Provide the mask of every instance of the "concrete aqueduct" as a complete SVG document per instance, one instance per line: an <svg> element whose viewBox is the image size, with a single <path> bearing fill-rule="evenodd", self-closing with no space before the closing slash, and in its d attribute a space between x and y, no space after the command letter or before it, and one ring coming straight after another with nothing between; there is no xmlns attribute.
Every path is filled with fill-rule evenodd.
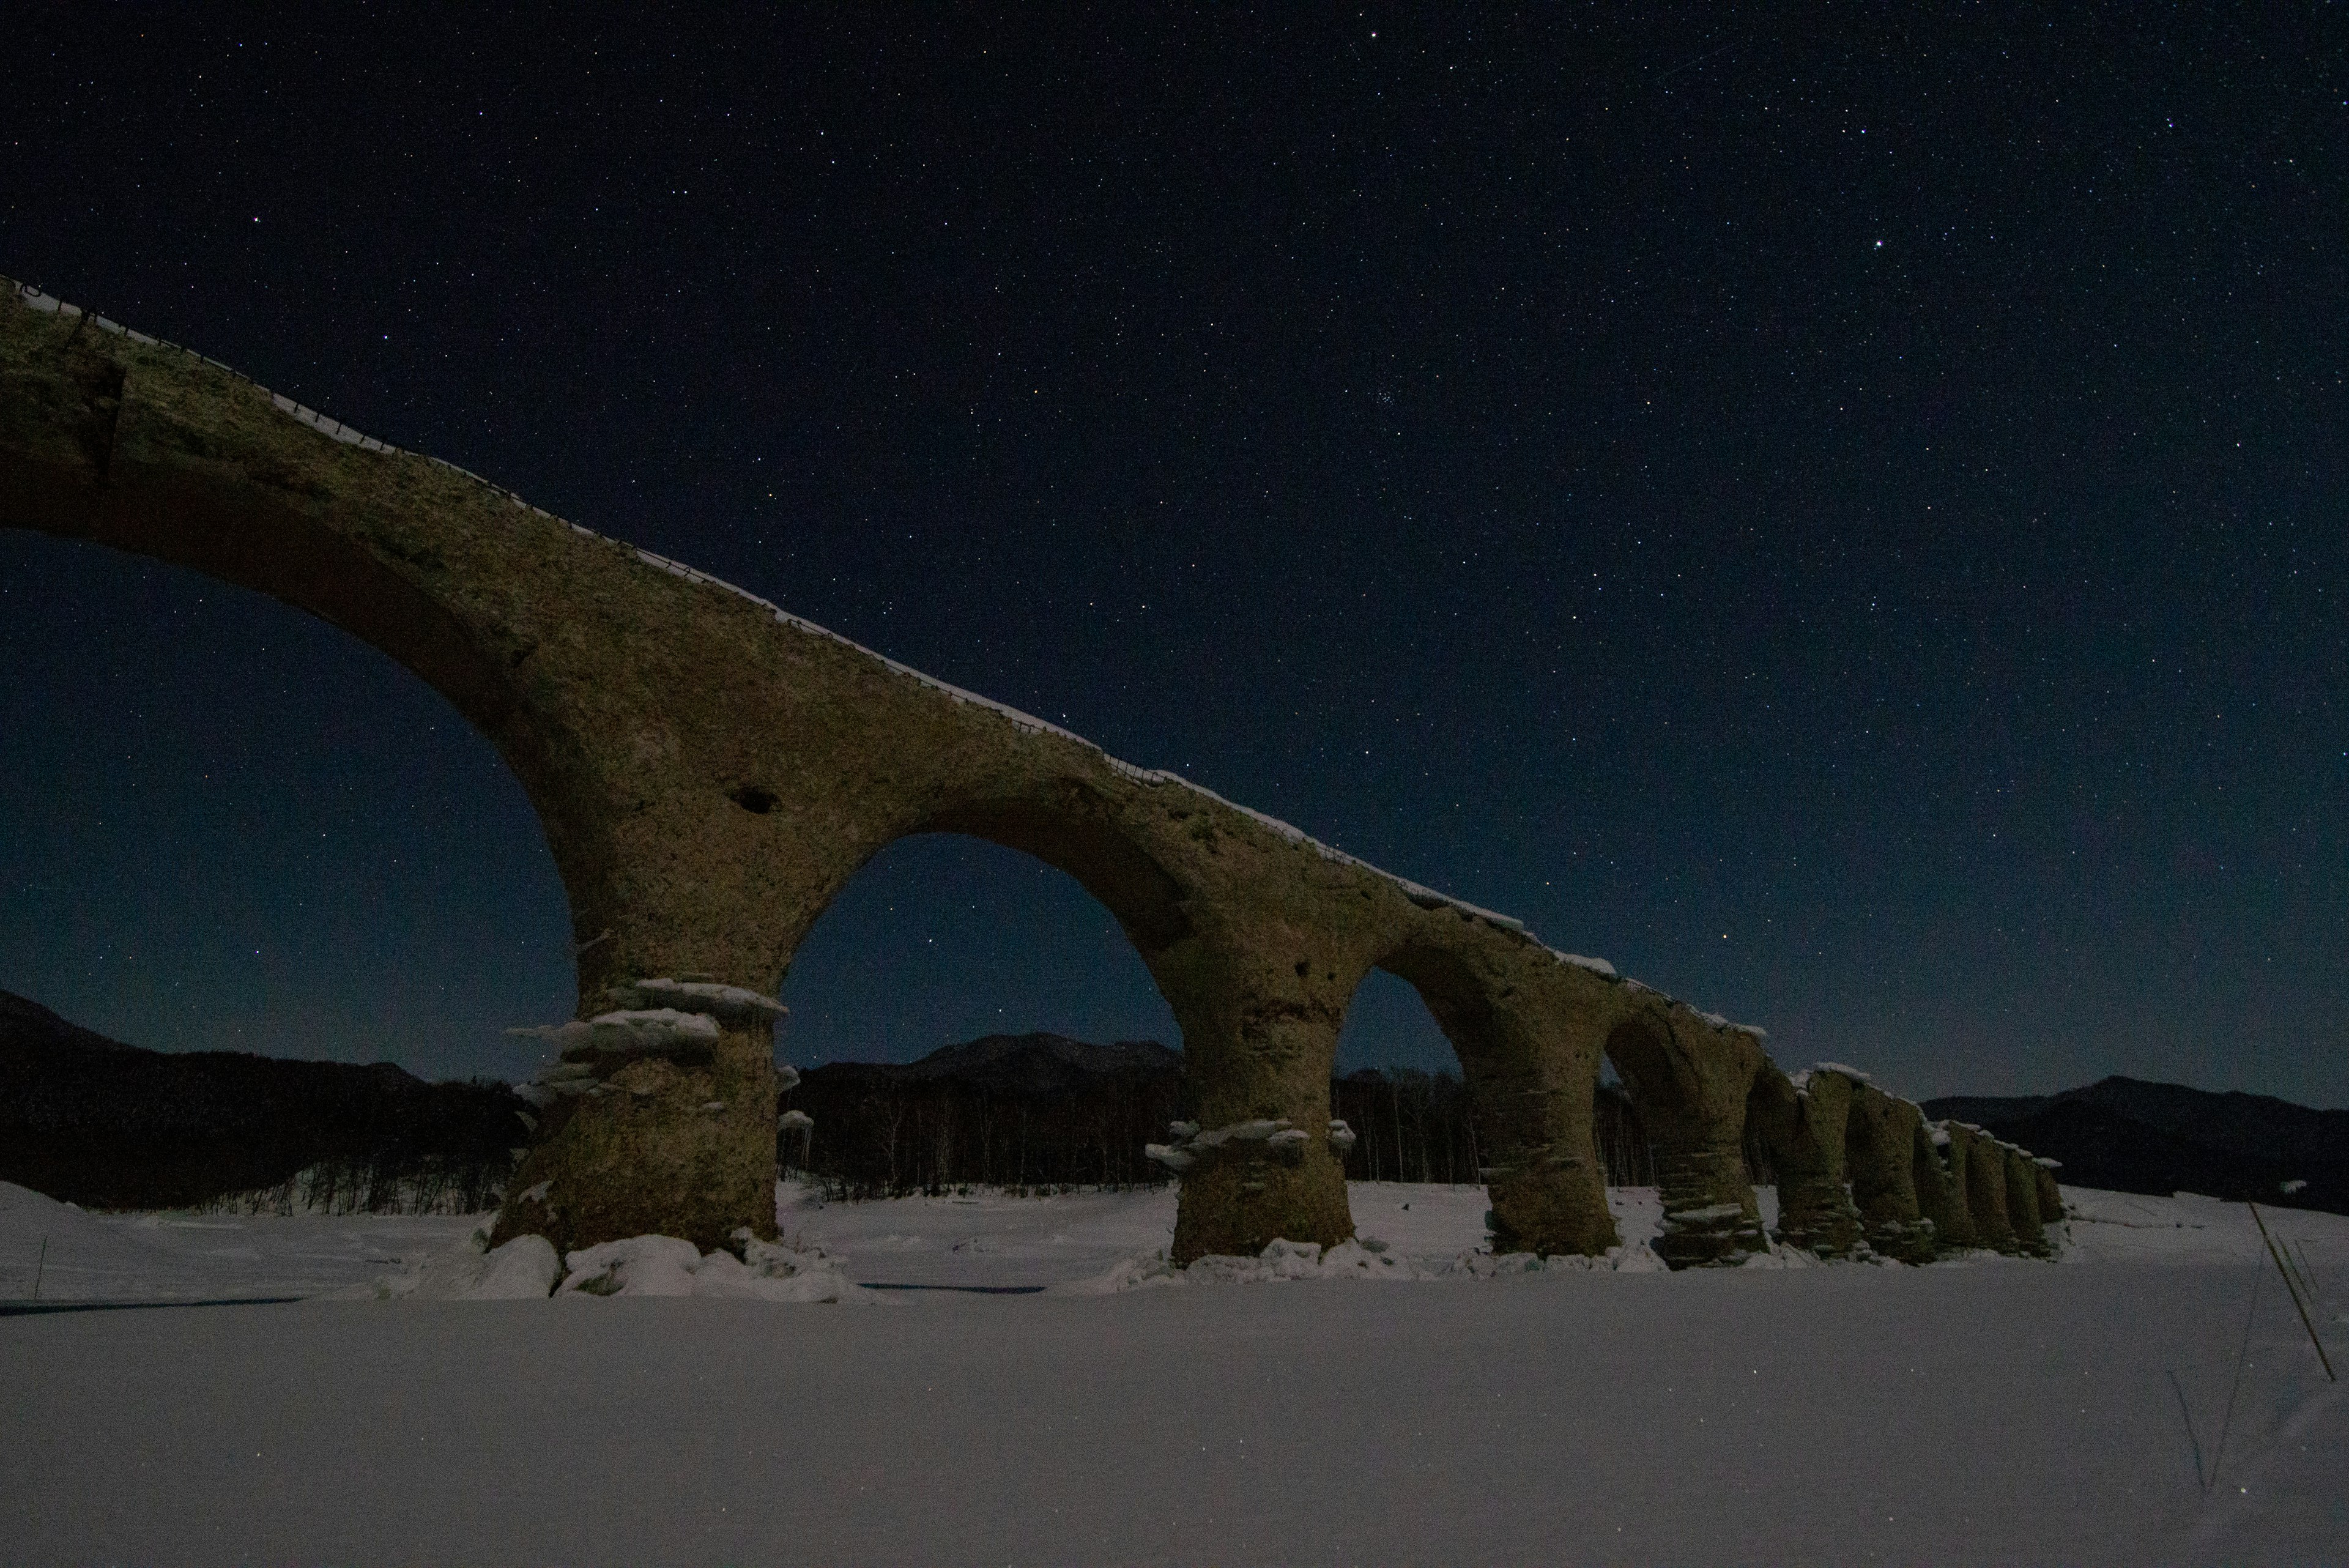
<svg viewBox="0 0 2349 1568"><path fill-rule="evenodd" d="M961 832L1025 851L1071 875L1115 915L1180 1023L1190 1127L1159 1154L1182 1172L1174 1257L1256 1252L1275 1237L1331 1245L1353 1234L1328 1086L1347 1002L1374 966L1413 983L1456 1049L1485 1137L1497 1247L1595 1255L1617 1242L1592 1137L1602 1057L1614 1063L1653 1145L1667 1221L1658 1250L1675 1266L1735 1262L1766 1245L1743 1147L1756 1133L1780 1176L1780 1241L1834 1256L1867 1248L1917 1262L1955 1246L2037 1251L2058 1199L2046 1168L1969 1127L1937 1127L1847 1068L1783 1074L1751 1030L1540 943L1516 921L1391 876L1171 774L1130 766L1068 732L928 679L700 573L559 519L458 468L365 437L201 357L0 279L0 524L103 543L267 593L348 630L420 676L494 742L537 810L571 905L580 999L543 1120L498 1223L501 1234L543 1232L561 1249L656 1231L719 1248L740 1228L772 1236L777 1086L767 1001L812 924L869 857L907 834Z"/></svg>

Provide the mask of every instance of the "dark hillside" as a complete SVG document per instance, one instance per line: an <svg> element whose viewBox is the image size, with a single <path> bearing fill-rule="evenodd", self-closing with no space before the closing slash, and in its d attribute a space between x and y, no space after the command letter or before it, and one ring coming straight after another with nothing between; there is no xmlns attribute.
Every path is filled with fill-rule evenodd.
<svg viewBox="0 0 2349 1568"><path fill-rule="evenodd" d="M25 998L0 992L0 1179L94 1209L185 1207L285 1182L299 1171L319 1166L357 1191L389 1193L398 1185L447 1194L463 1208L484 1208L511 1167L511 1149L524 1141L523 1103L503 1084L424 1083L396 1066L282 1060L239 1053L159 1053L124 1044L75 1025Z"/></svg>
<svg viewBox="0 0 2349 1568"><path fill-rule="evenodd" d="M2349 1111L2311 1109L2275 1098L2233 1092L2222 1094L2113 1076L2091 1085L2050 1096L2012 1097L1951 1096L1925 1103L1928 1116L1971 1122L2035 1152L2061 1161L2064 1182L2114 1190L2157 1194L2185 1190L2227 1199L2349 1213Z"/></svg>

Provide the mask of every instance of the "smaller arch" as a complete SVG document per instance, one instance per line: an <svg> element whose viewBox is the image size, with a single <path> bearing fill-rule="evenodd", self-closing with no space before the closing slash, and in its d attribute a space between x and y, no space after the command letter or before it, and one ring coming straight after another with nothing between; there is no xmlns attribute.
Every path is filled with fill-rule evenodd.
<svg viewBox="0 0 2349 1568"><path fill-rule="evenodd" d="M1358 982L1342 1018L1332 1085L1332 1114L1353 1132L1354 1141L1340 1156L1349 1182L1431 1182L1455 1185L1482 1185L1479 1170L1488 1163L1458 1055L1415 988L1386 970L1372 967Z"/></svg>
<svg viewBox="0 0 2349 1568"><path fill-rule="evenodd" d="M1952 1151L1962 1151L1965 1204L1980 1245L2005 1253L2016 1252L2018 1245L2007 1204L2003 1151L1994 1140L1964 1124L1951 1124Z"/></svg>
<svg viewBox="0 0 2349 1568"><path fill-rule="evenodd" d="M1916 1152L1923 1115L1914 1104L1890 1096L1870 1085L1860 1085L1855 1092L1847 1122L1846 1156L1853 1201L1857 1208L1868 1241L1877 1251L1911 1264L1930 1262L1937 1254L1933 1228L1925 1219L1919 1196Z"/></svg>
<svg viewBox="0 0 2349 1568"><path fill-rule="evenodd" d="M1748 1116L1762 1136L1777 1178L1778 1241L1826 1259L1850 1257L1861 1247L1861 1220L1847 1185L1846 1133L1856 1082L1838 1070L1812 1069L1790 1077L1766 1061L1755 1075L1748 1104Z"/></svg>
<svg viewBox="0 0 2349 1568"><path fill-rule="evenodd" d="M1932 1226L1938 1252L1960 1252L1980 1244L1966 1198L1964 1149L1947 1123L1926 1123L1919 1120L1912 1150L1911 1169L1922 1219Z"/></svg>
<svg viewBox="0 0 2349 1568"><path fill-rule="evenodd" d="M1749 1255L1768 1251L1758 1205L1746 1168L1744 1147L1748 1096L1765 1059L1752 1033L1713 1023L1684 1005L1645 993L1616 1020L1605 1037L1604 1051L1624 1080L1652 1147L1665 1223L1654 1249L1672 1268L1740 1262Z"/></svg>
<svg viewBox="0 0 2349 1568"><path fill-rule="evenodd" d="M1164 950L1193 933L1182 887L1169 871L1130 833L1112 818L1110 803L1073 781L1061 785L1047 797L975 799L936 810L907 832L958 832L1027 853L1072 877L1116 917L1137 949L1146 955Z"/></svg>
<svg viewBox="0 0 2349 1568"><path fill-rule="evenodd" d="M1656 1187L1656 1167L1651 1142L1633 1101L1618 1071L1601 1052L1601 1068L1594 1103L1593 1131L1601 1169L1608 1187ZM1756 1182L1768 1179L1754 1176Z"/></svg>
<svg viewBox="0 0 2349 1568"><path fill-rule="evenodd" d="M2032 1256L2048 1256L2052 1251L2045 1236L2039 1210L2037 1169L2027 1154L2019 1148L2001 1144L2000 1152L2003 1158L2007 1217L2018 1250Z"/></svg>
<svg viewBox="0 0 2349 1568"><path fill-rule="evenodd" d="M1541 971L1495 973L1487 954L1468 952L1431 936L1415 936L1391 948L1363 971L1381 970L1413 987L1448 1042L1461 1066L1478 1137L1495 1251L1599 1255L1618 1242L1590 1126L1599 1063L1599 1034L1605 1014L1596 999ZM1359 992L1361 975L1347 994Z"/></svg>
<svg viewBox="0 0 2349 1568"><path fill-rule="evenodd" d="M976 1036L1043 1032L1092 1042L1150 1038L1173 1045L1179 1029L1159 988L1115 916L1070 875L1028 853L963 834L926 833L898 837L850 877L798 943L776 997L790 1010L780 1033L787 1055L802 1068L830 1061L902 1061ZM1146 1137L1157 1140L1176 1111L1171 1105ZM1135 1137L1131 1152L1139 1159L1144 1138Z"/></svg>

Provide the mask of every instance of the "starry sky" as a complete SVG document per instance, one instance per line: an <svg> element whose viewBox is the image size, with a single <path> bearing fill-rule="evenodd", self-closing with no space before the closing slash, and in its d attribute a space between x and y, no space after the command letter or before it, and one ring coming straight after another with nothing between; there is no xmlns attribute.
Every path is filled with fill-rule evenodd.
<svg viewBox="0 0 2349 1568"><path fill-rule="evenodd" d="M1781 1062L1854 1061L1902 1094L2043 1092L2116 1073L2349 1106L2349 6L1414 9L813 7L758 18L670 8L602 32L571 13L377 6L26 6L0 64L0 271L215 358L372 434L486 473L551 510L703 567L888 654L1251 804L1387 868L1525 919L1547 940L1768 1030ZM267 599L94 547L0 531L0 984L135 1044L398 1062L429 1076L526 1071L501 1026L568 1016L574 981L562 890L520 787L440 698L377 652ZM791 1059L903 1058L993 1028L1174 1040L1173 1020L1105 912L1059 872L974 840L927 837L885 851L817 926L784 981ZM1343 1062L1435 1066L1447 1053L1408 987L1373 975L1349 1022Z"/></svg>

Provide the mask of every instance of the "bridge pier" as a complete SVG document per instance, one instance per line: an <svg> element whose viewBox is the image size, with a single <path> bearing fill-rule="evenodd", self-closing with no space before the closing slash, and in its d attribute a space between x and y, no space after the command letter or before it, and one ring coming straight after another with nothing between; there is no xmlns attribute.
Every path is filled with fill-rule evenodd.
<svg viewBox="0 0 2349 1568"><path fill-rule="evenodd" d="M1185 953L1152 965L1183 1029L1185 1111L1192 1129L1169 1146L1181 1179L1172 1259L1179 1266L1210 1254L1253 1256L1276 1238L1331 1247L1354 1236L1340 1154L1331 1141L1330 1088L1342 1013L1335 965L1309 956L1284 964L1278 957L1296 944L1265 940L1212 954Z"/></svg>
<svg viewBox="0 0 2349 1568"><path fill-rule="evenodd" d="M528 1232L546 1236L560 1252L643 1233L678 1236L706 1251L735 1246L735 1231L744 1228L763 1241L775 1239L776 1084L770 1030L725 1028L706 1046L595 1060L592 1085L545 1106L539 1136L512 1179L492 1236L494 1244Z"/></svg>
<svg viewBox="0 0 2349 1568"><path fill-rule="evenodd" d="M1964 1202L1975 1232L1977 1245L2005 1253L2015 1253L2019 1248L2007 1204L2004 1152L1996 1141L1971 1127L1956 1123L1949 1124L1954 1167L1961 1161Z"/></svg>
<svg viewBox="0 0 2349 1568"><path fill-rule="evenodd" d="M2018 1148L2000 1145L1999 1152L2003 1156L2007 1212L2019 1251L2033 1257L2051 1256L2053 1250L2045 1236L2039 1204L2039 1170L2029 1156Z"/></svg>
<svg viewBox="0 0 2349 1568"><path fill-rule="evenodd" d="M533 805L570 903L582 1002L496 1234L543 1233L563 1249L650 1231L714 1248L773 1231L774 1075L767 1019L744 1015L740 998L770 989L822 910L874 853L908 834L964 832L1033 855L1073 877L1112 912L1164 991L1183 1029L1189 1113L1174 1257L1257 1251L1275 1237L1330 1245L1353 1234L1327 1096L1339 1028L1352 986L1376 963L1414 983L1459 1052L1493 1145L1489 1180L1497 1244L1545 1252L1600 1252L1615 1240L1590 1139L1591 1100L1601 1048L1620 1069L1655 1148L1666 1218L1657 1250L1672 1266L1737 1262L1766 1247L1742 1150L1749 1096L1764 1061L1757 1037L1541 944L1516 921L1399 879L1167 773L1133 766L1050 724L928 679L693 569L554 517L460 470L384 444L191 354L0 278L0 522L147 555L275 597L347 631L412 670L494 743ZM1947 1182L1928 1151L1913 1184L1940 1235L2014 1248L2059 1207L2043 1172L2009 1174L1991 1144L1963 1134ZM613 1023L667 1006L703 1023ZM1873 1193L1899 1207L1893 1154Z"/></svg>
<svg viewBox="0 0 2349 1568"><path fill-rule="evenodd" d="M1881 1253L1912 1264L1930 1262L1937 1254L1934 1225L1926 1219L1918 1190L1916 1148L1922 1131L1922 1114L1915 1105L1889 1095L1870 1085L1858 1085L1853 1094L1847 1124L1846 1158L1852 1192L1868 1243Z"/></svg>
<svg viewBox="0 0 2349 1568"><path fill-rule="evenodd" d="M1683 1004L1647 992L1613 1025L1605 1046L1631 1096L1653 1149L1665 1219L1654 1251L1672 1268L1737 1263L1769 1248L1744 1161L1743 1143L1749 1091L1765 1059L1751 1033L1713 1023Z"/></svg>
<svg viewBox="0 0 2349 1568"><path fill-rule="evenodd" d="M1956 1129L1944 1124L1927 1124L1919 1120L1912 1166L1920 1214L1933 1228L1937 1252L1960 1252L1980 1245L1966 1197L1964 1155Z"/></svg>
<svg viewBox="0 0 2349 1568"><path fill-rule="evenodd" d="M1769 1152L1777 1178L1779 1241L1822 1258L1851 1257L1861 1243L1861 1221L1845 1185L1846 1125L1856 1084L1839 1072L1814 1069L1795 1080L1767 1064L1756 1076L1749 1113Z"/></svg>

